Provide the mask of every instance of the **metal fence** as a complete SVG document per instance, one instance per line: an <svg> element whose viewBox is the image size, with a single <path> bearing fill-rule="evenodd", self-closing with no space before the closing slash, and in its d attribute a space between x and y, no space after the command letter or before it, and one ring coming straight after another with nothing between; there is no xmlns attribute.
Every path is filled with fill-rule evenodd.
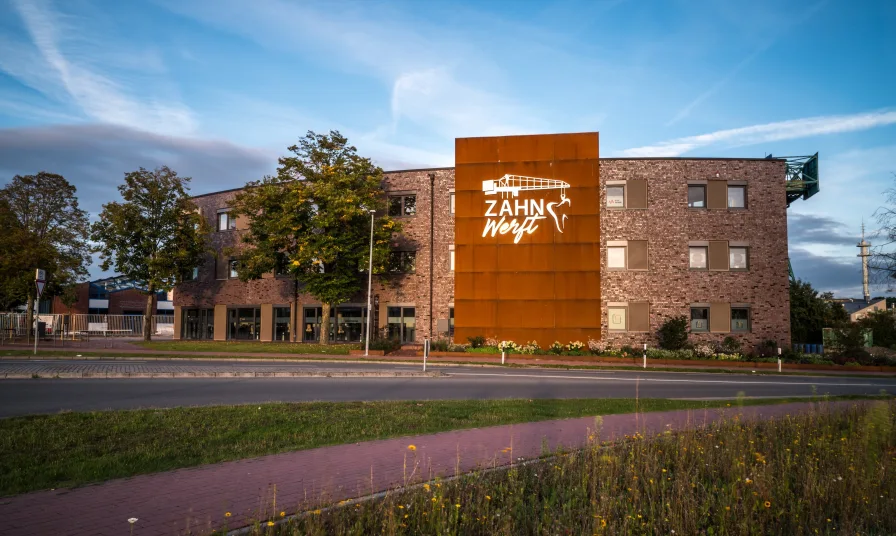
<svg viewBox="0 0 896 536"><path fill-rule="evenodd" d="M40 314L35 316L36 320L44 325L42 336L54 338L84 334L108 336L141 336L143 332L143 316L130 315L62 314ZM28 326L26 313L0 313L0 341L13 340L33 334L34 325ZM153 335L174 335L174 315L153 315L152 320Z"/></svg>

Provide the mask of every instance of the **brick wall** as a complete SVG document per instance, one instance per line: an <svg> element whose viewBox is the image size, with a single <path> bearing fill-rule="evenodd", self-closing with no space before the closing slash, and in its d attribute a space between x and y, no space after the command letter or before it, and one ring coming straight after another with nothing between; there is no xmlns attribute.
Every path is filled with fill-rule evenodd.
<svg viewBox="0 0 896 536"><path fill-rule="evenodd" d="M648 180L648 209L605 209L601 210L602 242L602 303L605 311L608 302L647 301L650 305L650 333L611 332L607 330L607 317L605 312L602 329L605 338L624 344L656 343L655 331L669 316L690 315L690 303L726 302L750 304L752 311L751 332L743 334L697 333L691 335L691 341L720 341L730 334L741 340L747 349L764 340L775 340L783 349L790 346L788 257L784 162L774 160L634 159L603 159L601 163L601 181L644 179ZM749 272L689 270L688 242L711 240L743 241L749 244ZM687 180L747 181L747 209L689 209L687 203ZM648 271L606 271L606 242L613 240L648 240ZM601 188L602 205L605 205L605 188Z"/></svg>
<svg viewBox="0 0 896 536"><path fill-rule="evenodd" d="M748 348L769 338L788 348L790 341L785 185L783 162L772 160L680 159L602 159L600 165L602 207L606 181L641 179L648 180L648 209L601 210L601 258L602 335L621 344L656 343L654 332L667 317L689 314L690 303L704 302L748 303L752 310L752 332L736 335ZM388 172L383 183L388 192L414 193L417 197L416 216L401 219L404 231L392 243L397 249L416 249L416 273L374 278L373 293L379 296L381 328L386 322L386 309L391 303L415 307L416 341L430 334L430 174L435 174L434 191L433 297L432 328L435 332L439 319L447 319L454 294L454 275L449 266L449 247L454 241L454 222L450 210L450 193L454 186L453 168ZM199 280L180 285L175 292L176 307L210 307L223 304L232 305L291 304L293 297L293 279L269 275L259 281L215 280L215 261L210 255L200 269ZM691 271L688 267L688 241L736 240L750 243L750 269L746 272ZM687 180L720 180L747 181L748 209L693 210L687 207ZM650 333L609 332L606 311L608 303L648 301L650 305ZM648 240L648 271L606 271L606 242L617 240ZM224 208L235 192L223 192L194 198L214 229L217 209ZM211 240L215 250L237 245L240 231L213 232ZM692 334L692 341L721 341L728 333ZM366 280L351 303L366 304ZM312 297L300 292L300 307L320 304Z"/></svg>

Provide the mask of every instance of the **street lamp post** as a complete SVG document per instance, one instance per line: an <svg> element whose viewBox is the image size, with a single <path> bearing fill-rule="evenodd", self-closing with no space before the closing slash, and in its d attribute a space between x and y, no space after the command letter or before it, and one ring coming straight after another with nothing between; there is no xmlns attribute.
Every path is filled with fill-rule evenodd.
<svg viewBox="0 0 896 536"><path fill-rule="evenodd" d="M365 348L365 356L369 356L370 337L371 327L371 319L372 315L371 311L372 307L372 265L373 245L374 223L374 218L375 210L369 210L371 218L370 239L369 261L368 278L368 289L367 312L367 324Z"/></svg>

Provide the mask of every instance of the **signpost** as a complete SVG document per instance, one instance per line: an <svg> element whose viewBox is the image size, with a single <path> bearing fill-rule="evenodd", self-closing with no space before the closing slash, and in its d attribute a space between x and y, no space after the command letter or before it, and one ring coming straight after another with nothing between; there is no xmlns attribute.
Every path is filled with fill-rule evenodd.
<svg viewBox="0 0 896 536"><path fill-rule="evenodd" d="M37 268L36 273L35 282L37 294L36 300L38 305L37 307L39 313L39 301L46 282L46 274L45 270ZM34 355L36 355L38 342L38 336L39 314L34 314L34 331L35 335L34 346Z"/></svg>

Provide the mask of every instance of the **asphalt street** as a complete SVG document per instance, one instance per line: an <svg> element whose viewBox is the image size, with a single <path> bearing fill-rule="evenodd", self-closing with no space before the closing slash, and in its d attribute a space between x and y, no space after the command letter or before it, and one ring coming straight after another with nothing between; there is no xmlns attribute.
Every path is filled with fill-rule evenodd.
<svg viewBox="0 0 896 536"><path fill-rule="evenodd" d="M737 397L740 392L749 397L774 397L823 395L896 393L896 378L821 377L657 372L562 370L518 368L452 367L439 366L442 377L396 378L382 377L360 378L339 378L313 377L294 378L110 379L40 379L0 380L0 417L73 411L226 404L241 404L280 401L316 401L475 399L528 398L612 398L620 397L712 399ZM316 362L294 363L273 362L159 361L48 361L4 362L0 363L0 371L8 372L17 367L44 367L47 371L59 367L99 369L103 367L151 370L174 368L181 370L216 368L220 370L280 370L401 371L420 370L419 366L398 364Z"/></svg>

